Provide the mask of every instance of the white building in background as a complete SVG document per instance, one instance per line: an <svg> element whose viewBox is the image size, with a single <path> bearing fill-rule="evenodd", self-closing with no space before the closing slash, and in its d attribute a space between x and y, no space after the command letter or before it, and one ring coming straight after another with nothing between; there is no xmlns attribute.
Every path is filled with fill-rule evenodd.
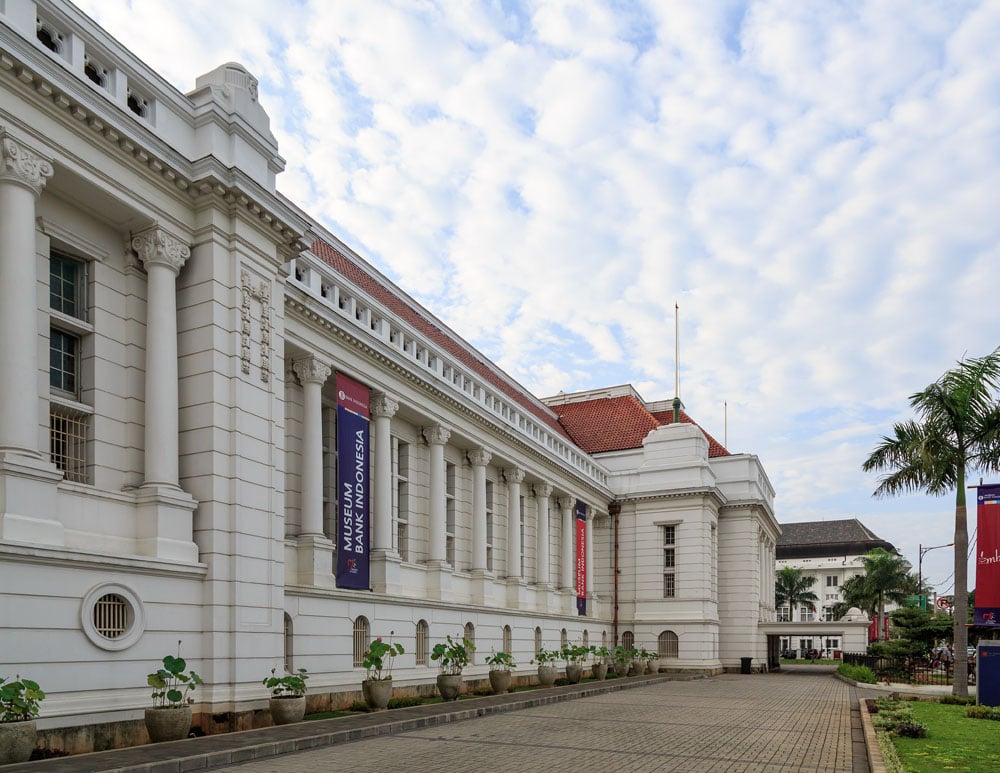
<svg viewBox="0 0 1000 773"><path fill-rule="evenodd" d="M841 589L847 579L864 574L863 558L869 550L880 548L896 554L895 547L875 534L855 518L837 520L788 523L781 525L782 533L777 543L776 556L777 572L786 567L800 570L804 576L815 578L811 589L819 599L816 605L785 605L777 608L777 622L781 625L768 627L768 633L778 633L782 650L808 651L815 650L828 655L840 651L863 652L867 649L870 620L858 610L852 610L845 619L837 619L833 608L843 600Z"/></svg>
<svg viewBox="0 0 1000 773"><path fill-rule="evenodd" d="M360 654L371 637L391 635L406 648L393 673L397 688L430 685L436 673L427 655L434 641L465 632L480 648L466 678L484 677L489 649L510 649L525 672L535 650L568 641L659 647L663 666L712 672L776 657L778 640L764 634L773 618L774 552L778 534L771 487L757 457L725 451L686 417L674 423L664 404L645 404L629 386L539 401L275 189L283 165L252 75L236 64L221 65L183 95L68 2L0 1L0 667L38 680L47 693L40 725L55 747L58 729L109 722L136 727L150 696L144 678L177 648L207 683L195 693L197 722L206 733L249 727L268 698L260 683L273 667L308 668L313 706L325 706L360 688ZM369 400L370 456L358 465L370 482L365 524L371 574L364 590L338 586L338 394L347 376ZM576 592L585 580L586 604L581 615Z"/></svg>

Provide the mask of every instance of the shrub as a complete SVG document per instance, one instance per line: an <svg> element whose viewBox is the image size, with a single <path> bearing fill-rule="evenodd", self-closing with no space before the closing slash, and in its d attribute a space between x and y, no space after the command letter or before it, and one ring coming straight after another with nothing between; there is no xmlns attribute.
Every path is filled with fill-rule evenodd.
<svg viewBox="0 0 1000 773"><path fill-rule="evenodd" d="M910 721L906 722L900 722L896 727L894 733L899 736L913 738L923 738L927 736L927 725L917 721Z"/></svg>
<svg viewBox="0 0 1000 773"><path fill-rule="evenodd" d="M875 684L877 680L874 671L870 668L866 666L856 666L843 663L838 667L838 673L848 679L862 683Z"/></svg>
<svg viewBox="0 0 1000 773"><path fill-rule="evenodd" d="M966 705L975 704L975 697L966 697L956 696L949 694L939 696L938 701L940 704L951 705Z"/></svg>
<svg viewBox="0 0 1000 773"><path fill-rule="evenodd" d="M976 705L969 705L965 711L965 716L969 718L974 718L1000 721L1000 707L996 707Z"/></svg>

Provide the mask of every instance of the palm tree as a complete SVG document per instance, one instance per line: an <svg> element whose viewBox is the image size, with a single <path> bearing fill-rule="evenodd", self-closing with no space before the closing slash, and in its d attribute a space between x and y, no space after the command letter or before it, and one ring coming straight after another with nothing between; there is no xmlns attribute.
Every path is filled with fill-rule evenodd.
<svg viewBox="0 0 1000 773"><path fill-rule="evenodd" d="M868 552L862 559L864 567L864 574L860 583L869 599L874 601L874 611L877 615L878 622L876 640L881 641L884 632L885 608L886 600L898 604L904 603L916 585L916 580L910 573L910 564L903 558L879 547Z"/></svg>
<svg viewBox="0 0 1000 773"><path fill-rule="evenodd" d="M863 465L864 472L885 471L873 496L882 497L917 491L939 496L956 491L954 551L955 601L953 635L955 654L955 674L953 694L967 697L967 619L968 615L967 576L968 534L966 504L966 473L974 470L991 473L1000 471L1000 403L996 394L1000 384L1000 347L984 357L961 360L932 384L908 398L919 419L894 424L892 437L884 436Z"/></svg>
<svg viewBox="0 0 1000 773"><path fill-rule="evenodd" d="M776 574L775 591L775 602L778 607L788 604L791 615L795 607L808 605L813 608L819 597L810 589L817 579L813 576L803 575L800 569L789 567L784 567Z"/></svg>

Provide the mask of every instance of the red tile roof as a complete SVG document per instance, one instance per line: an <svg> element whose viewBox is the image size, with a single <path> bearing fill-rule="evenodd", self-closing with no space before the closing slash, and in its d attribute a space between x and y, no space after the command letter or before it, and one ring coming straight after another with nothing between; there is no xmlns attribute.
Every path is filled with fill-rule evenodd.
<svg viewBox="0 0 1000 773"><path fill-rule="evenodd" d="M510 379L505 379L494 366L476 353L472 347L444 328L423 311L414 301L396 294L356 262L322 239L317 239L311 247L313 253L373 298L416 329L428 339L448 353L463 365L561 437L571 439L564 428L544 404Z"/></svg>
<svg viewBox="0 0 1000 773"><path fill-rule="evenodd" d="M672 411L649 412L640 400L630 394L613 397L599 397L591 400L568 402L562 404L550 403L550 407L559 415L559 420L575 443L587 453L593 453L640 448L643 440L655 428L673 422ZM709 457L729 455L727 450L699 426L709 442ZM681 421L698 425L682 409L680 417Z"/></svg>

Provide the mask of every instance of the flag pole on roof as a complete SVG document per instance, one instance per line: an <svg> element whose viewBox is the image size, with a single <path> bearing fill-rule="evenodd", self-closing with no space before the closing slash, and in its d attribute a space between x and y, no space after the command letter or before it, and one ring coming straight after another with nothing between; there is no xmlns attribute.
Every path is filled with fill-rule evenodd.
<svg viewBox="0 0 1000 773"><path fill-rule="evenodd" d="M679 306L675 300L675 395L673 401L673 423L678 423L680 420L680 415L681 403L679 395Z"/></svg>

